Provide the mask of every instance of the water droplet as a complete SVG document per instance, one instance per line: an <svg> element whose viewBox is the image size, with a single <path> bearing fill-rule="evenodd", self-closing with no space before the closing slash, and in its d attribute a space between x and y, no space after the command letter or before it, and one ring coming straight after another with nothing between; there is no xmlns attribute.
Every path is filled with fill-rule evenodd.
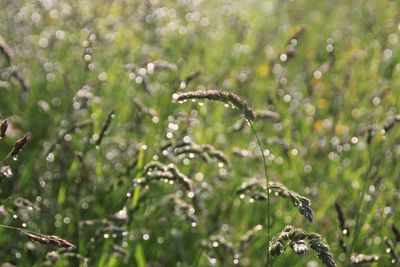
<svg viewBox="0 0 400 267"><path fill-rule="evenodd" d="M47 157L46 158L47 161L49 162L53 162L55 157L54 158L54 153L49 153Z"/></svg>
<svg viewBox="0 0 400 267"><path fill-rule="evenodd" d="M13 155L15 156L12 156L12 160L17 161L18 160L18 156L17 155Z"/></svg>

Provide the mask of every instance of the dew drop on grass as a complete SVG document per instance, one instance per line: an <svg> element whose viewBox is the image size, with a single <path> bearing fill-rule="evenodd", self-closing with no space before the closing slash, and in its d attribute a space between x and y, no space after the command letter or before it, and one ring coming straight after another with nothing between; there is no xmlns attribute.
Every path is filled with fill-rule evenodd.
<svg viewBox="0 0 400 267"><path fill-rule="evenodd" d="M217 262L218 261L214 258L210 258L209 261L211 265L215 265Z"/></svg>
<svg viewBox="0 0 400 267"><path fill-rule="evenodd" d="M53 162L54 160L54 153L49 153L46 158L47 161L49 162Z"/></svg>
<svg viewBox="0 0 400 267"><path fill-rule="evenodd" d="M13 157L12 155L12 160L17 161L18 161L18 157L19 156L15 155Z"/></svg>

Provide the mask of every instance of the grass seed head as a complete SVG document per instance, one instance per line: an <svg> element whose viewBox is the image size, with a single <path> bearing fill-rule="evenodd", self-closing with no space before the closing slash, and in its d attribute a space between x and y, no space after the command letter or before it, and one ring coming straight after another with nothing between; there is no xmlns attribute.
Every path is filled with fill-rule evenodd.
<svg viewBox="0 0 400 267"><path fill-rule="evenodd" d="M30 233L24 233L33 241L40 242L38 243L49 245L53 245L62 248L71 249L75 249L76 247L75 245L57 236L53 235L48 236L46 235L38 235Z"/></svg>
<svg viewBox="0 0 400 267"><path fill-rule="evenodd" d="M174 101L182 101L190 99L206 99L218 101L226 103L231 104L241 110L247 120L252 121L254 120L254 114L252 110L245 100L241 97L235 94L230 92L212 89L208 90L203 90L193 91L181 93L176 93L172 96Z"/></svg>
<svg viewBox="0 0 400 267"><path fill-rule="evenodd" d="M10 156L13 157L17 156L21 151L25 145L26 145L29 140L31 136L31 134L30 133L26 133L22 138L18 139L14 145L14 146L11 152L10 151Z"/></svg>
<svg viewBox="0 0 400 267"><path fill-rule="evenodd" d="M271 255L275 256L279 256L283 254L289 243L289 247L297 254L301 255L306 253L309 251L308 246L309 245L311 249L317 252L318 257L326 266L331 267L335 267L336 265L331 252L329 246L322 241L322 237L318 234L314 233L308 233L300 228L295 228L291 226L286 226L277 236L271 243L270 248Z"/></svg>
<svg viewBox="0 0 400 267"><path fill-rule="evenodd" d="M318 257L326 266L330 267L334 267L337 265L336 264L333 258L333 254L330 251L330 247L322 241L322 237L318 234L314 233L308 235L308 239L310 244L311 249L312 249L317 252Z"/></svg>
<svg viewBox="0 0 400 267"><path fill-rule="evenodd" d="M8 121L6 118L0 125L0 138L5 137L5 134L8 128Z"/></svg>

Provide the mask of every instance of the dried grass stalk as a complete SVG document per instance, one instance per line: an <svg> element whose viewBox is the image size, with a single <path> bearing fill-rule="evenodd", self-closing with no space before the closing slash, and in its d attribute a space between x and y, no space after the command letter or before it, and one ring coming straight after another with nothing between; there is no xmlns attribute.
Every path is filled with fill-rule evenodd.
<svg viewBox="0 0 400 267"><path fill-rule="evenodd" d="M30 233L24 232L32 241L40 242L39 243L48 245L48 244L56 246L62 248L71 249L75 249L76 247L75 245L57 236L53 235L49 236L45 235L38 235Z"/></svg>
<svg viewBox="0 0 400 267"><path fill-rule="evenodd" d="M225 91L221 91L212 89L208 90L203 90L193 91L181 93L176 93L172 96L174 101L182 101L190 99L206 99L218 101L226 103L231 104L241 110L247 120L252 121L254 120L254 115L252 110L245 100L241 97L233 93Z"/></svg>

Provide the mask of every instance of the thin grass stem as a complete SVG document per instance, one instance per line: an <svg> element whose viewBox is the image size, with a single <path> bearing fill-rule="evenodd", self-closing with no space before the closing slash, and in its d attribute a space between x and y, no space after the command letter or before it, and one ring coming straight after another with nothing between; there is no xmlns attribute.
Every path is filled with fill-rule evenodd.
<svg viewBox="0 0 400 267"><path fill-rule="evenodd" d="M270 247L270 201L269 190L267 187L267 242L268 246L267 253L267 267L271 266L271 257L269 249ZM267 171L266 159L264 154L264 150L260 140L252 122L249 119L248 121L253 132L257 140L258 145L261 151L263 162L264 171L267 185L269 184L269 179Z"/></svg>

